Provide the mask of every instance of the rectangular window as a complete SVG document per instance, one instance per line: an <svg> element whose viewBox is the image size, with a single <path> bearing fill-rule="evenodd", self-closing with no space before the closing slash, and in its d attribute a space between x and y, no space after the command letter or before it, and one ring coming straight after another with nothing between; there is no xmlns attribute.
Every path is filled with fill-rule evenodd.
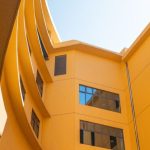
<svg viewBox="0 0 150 150"><path fill-rule="evenodd" d="M25 99L25 97L26 91L24 87L23 82L21 76L20 77L20 84L22 96L23 102Z"/></svg>
<svg viewBox="0 0 150 150"><path fill-rule="evenodd" d="M89 87L88 86L80 85L79 86L79 94L80 104L85 105L91 106L99 108L108 110L116 112L121 112L120 103L120 101L119 94L114 93L98 89Z"/></svg>
<svg viewBox="0 0 150 150"><path fill-rule="evenodd" d="M31 120L31 125L34 131L36 136L38 137L39 135L40 122L37 116L33 110L32 109Z"/></svg>
<svg viewBox="0 0 150 150"><path fill-rule="evenodd" d="M40 43L40 44L42 51L43 56L45 60L49 60L49 58L47 52L43 43L40 35L38 29L37 30L38 36Z"/></svg>
<svg viewBox="0 0 150 150"><path fill-rule="evenodd" d="M39 91L39 92L42 97L43 91L43 81L38 71L37 72L36 81Z"/></svg>
<svg viewBox="0 0 150 150"><path fill-rule="evenodd" d="M115 150L125 150L124 144L123 131L122 129L115 128L103 125L92 123L84 121L80 121L80 142L81 144L85 144L93 146Z"/></svg>
<svg viewBox="0 0 150 150"><path fill-rule="evenodd" d="M55 69L54 74L55 76L59 75L63 75L66 74L66 55L62 55L60 56L56 56L55 59Z"/></svg>

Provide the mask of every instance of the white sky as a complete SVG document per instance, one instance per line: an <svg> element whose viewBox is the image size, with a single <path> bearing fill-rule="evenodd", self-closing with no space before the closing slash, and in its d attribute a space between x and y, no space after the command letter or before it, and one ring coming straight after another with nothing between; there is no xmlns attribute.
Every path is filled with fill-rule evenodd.
<svg viewBox="0 0 150 150"><path fill-rule="evenodd" d="M4 105L1 91L1 86L0 89L0 135L2 135L5 125L7 118L7 116Z"/></svg>
<svg viewBox="0 0 150 150"><path fill-rule="evenodd" d="M56 28L63 42L64 41L74 39L78 40L94 45L101 47L118 52L122 50L125 47L129 47L131 44L143 30L150 21L150 0L47 0Z"/></svg>

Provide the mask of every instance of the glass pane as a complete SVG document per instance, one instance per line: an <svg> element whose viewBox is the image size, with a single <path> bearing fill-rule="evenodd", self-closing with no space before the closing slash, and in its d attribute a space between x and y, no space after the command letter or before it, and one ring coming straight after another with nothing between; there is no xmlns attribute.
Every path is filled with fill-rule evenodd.
<svg viewBox="0 0 150 150"><path fill-rule="evenodd" d="M87 131L84 131L84 144L91 145L91 132Z"/></svg>
<svg viewBox="0 0 150 150"><path fill-rule="evenodd" d="M110 136L110 145L111 149L115 148L117 145L117 138L113 136Z"/></svg>
<svg viewBox="0 0 150 150"><path fill-rule="evenodd" d="M83 144L84 142L83 143L84 136L84 132L81 128L80 130L80 143Z"/></svg>
<svg viewBox="0 0 150 150"><path fill-rule="evenodd" d="M93 89L93 94L95 94L97 90L95 89Z"/></svg>
<svg viewBox="0 0 150 150"><path fill-rule="evenodd" d="M44 57L45 60L48 60L49 59L48 56L47 52L45 48L40 35L38 29L37 30L37 31L40 43L42 51L42 53Z"/></svg>
<svg viewBox="0 0 150 150"><path fill-rule="evenodd" d="M43 81L38 71L37 72L36 81L41 97L43 93Z"/></svg>
<svg viewBox="0 0 150 150"><path fill-rule="evenodd" d="M33 110L32 109L31 120L31 125L37 137L39 136L39 130L40 122L37 116Z"/></svg>
<svg viewBox="0 0 150 150"><path fill-rule="evenodd" d="M92 88L88 87L86 87L86 92L92 94Z"/></svg>
<svg viewBox="0 0 150 150"><path fill-rule="evenodd" d="M91 105L92 103L92 96L94 95L90 94L86 94L86 105Z"/></svg>
<svg viewBox="0 0 150 150"><path fill-rule="evenodd" d="M84 93L86 94L85 99L85 104L91 106L98 108L104 109L116 112L121 112L120 103L120 101L119 94L118 94L111 92L99 89L97 89L89 87L82 85L80 85L79 88L80 92Z"/></svg>
<svg viewBox="0 0 150 150"><path fill-rule="evenodd" d="M80 89L80 91L85 92L85 86L80 85L79 89L80 87L79 91Z"/></svg>
<svg viewBox="0 0 150 150"><path fill-rule="evenodd" d="M85 104L85 93L80 92L79 97L80 95L80 104L86 105Z"/></svg>
<svg viewBox="0 0 150 150"><path fill-rule="evenodd" d="M26 91L24 87L23 82L21 76L20 77L20 81L21 91L23 100L24 102L25 98Z"/></svg>
<svg viewBox="0 0 150 150"><path fill-rule="evenodd" d="M67 65L67 56L65 55L61 55L59 56L55 56L55 67L54 74L55 76L59 75L63 75L66 74L67 68L66 69Z"/></svg>
<svg viewBox="0 0 150 150"><path fill-rule="evenodd" d="M86 144L105 148L109 149L118 150L122 150L126 149L124 147L123 130L121 129L116 128L99 124L91 123L92 122L81 121L80 124L80 129L84 131L84 138L83 143Z"/></svg>

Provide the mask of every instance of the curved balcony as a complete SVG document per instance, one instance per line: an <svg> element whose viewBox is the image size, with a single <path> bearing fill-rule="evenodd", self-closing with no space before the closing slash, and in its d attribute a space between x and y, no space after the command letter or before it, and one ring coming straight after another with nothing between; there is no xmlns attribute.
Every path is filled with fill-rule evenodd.
<svg viewBox="0 0 150 150"><path fill-rule="evenodd" d="M60 40L56 31L54 24L52 20L52 18L48 9L47 3L46 0L40 0L40 2L38 2L42 5L37 7L41 7L42 12L41 12L43 16L42 17L44 20L47 27L48 33L50 34L51 40L54 40L50 43L52 44L55 43L53 44L60 43ZM38 0L34 0L36 1Z"/></svg>
<svg viewBox="0 0 150 150"><path fill-rule="evenodd" d="M47 49L48 52L51 52L53 49L52 44L50 44L51 39L50 38L46 24L45 19L43 13L42 4L40 0L34 0L35 11L35 15L37 23L37 25L41 35L43 41L46 49Z"/></svg>
<svg viewBox="0 0 150 150"><path fill-rule="evenodd" d="M18 35L17 37L18 30L17 21L19 20L16 20L14 27L9 43L6 56L5 59L4 67L2 76L2 80L1 84L2 90L4 97L4 101L8 115L8 118L12 116L10 115L14 115L17 121L17 123L20 127L20 129L24 135L24 136L30 144L33 149L36 150L42 150L40 143L33 132L32 128L27 119L22 102L22 98L20 88L19 76L18 53ZM10 114L10 112L13 112L13 114Z"/></svg>
<svg viewBox="0 0 150 150"><path fill-rule="evenodd" d="M42 51L39 38L38 39L37 25L35 16L34 1L35 0L26 0L25 3L25 21L26 27L28 38L30 42L31 48L36 61L40 72L42 73L44 81L47 82L51 82L52 80L51 75L49 71L43 56L42 55Z"/></svg>
<svg viewBox="0 0 150 150"><path fill-rule="evenodd" d="M44 117L50 117L50 115L46 107L43 102L38 89L35 79L30 58L29 49L26 36L25 22L24 13L24 7L21 3L20 10L18 18L18 48L19 64L21 69L22 67L22 72L25 78L26 82L26 84L29 90L33 100L34 100L39 110L43 116Z"/></svg>

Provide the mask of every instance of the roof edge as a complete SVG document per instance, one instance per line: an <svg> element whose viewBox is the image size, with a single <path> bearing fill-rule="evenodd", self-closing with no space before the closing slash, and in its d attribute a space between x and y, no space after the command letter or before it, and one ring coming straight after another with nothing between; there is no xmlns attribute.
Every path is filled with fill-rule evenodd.
<svg viewBox="0 0 150 150"><path fill-rule="evenodd" d="M84 52L85 52L99 56L106 58L108 58L115 61L120 61L120 63L122 59L122 55L119 53L111 51L110 50L99 47L92 45L82 42L81 42L77 40L71 40L69 41L61 42L53 45L54 51L54 53L60 51L73 49L71 50L78 50Z"/></svg>
<svg viewBox="0 0 150 150"><path fill-rule="evenodd" d="M150 34L150 22L145 28L143 31L137 38L129 48L124 51L122 55L122 59L123 61L127 61L134 53L134 51L135 53L138 48L146 39Z"/></svg>

